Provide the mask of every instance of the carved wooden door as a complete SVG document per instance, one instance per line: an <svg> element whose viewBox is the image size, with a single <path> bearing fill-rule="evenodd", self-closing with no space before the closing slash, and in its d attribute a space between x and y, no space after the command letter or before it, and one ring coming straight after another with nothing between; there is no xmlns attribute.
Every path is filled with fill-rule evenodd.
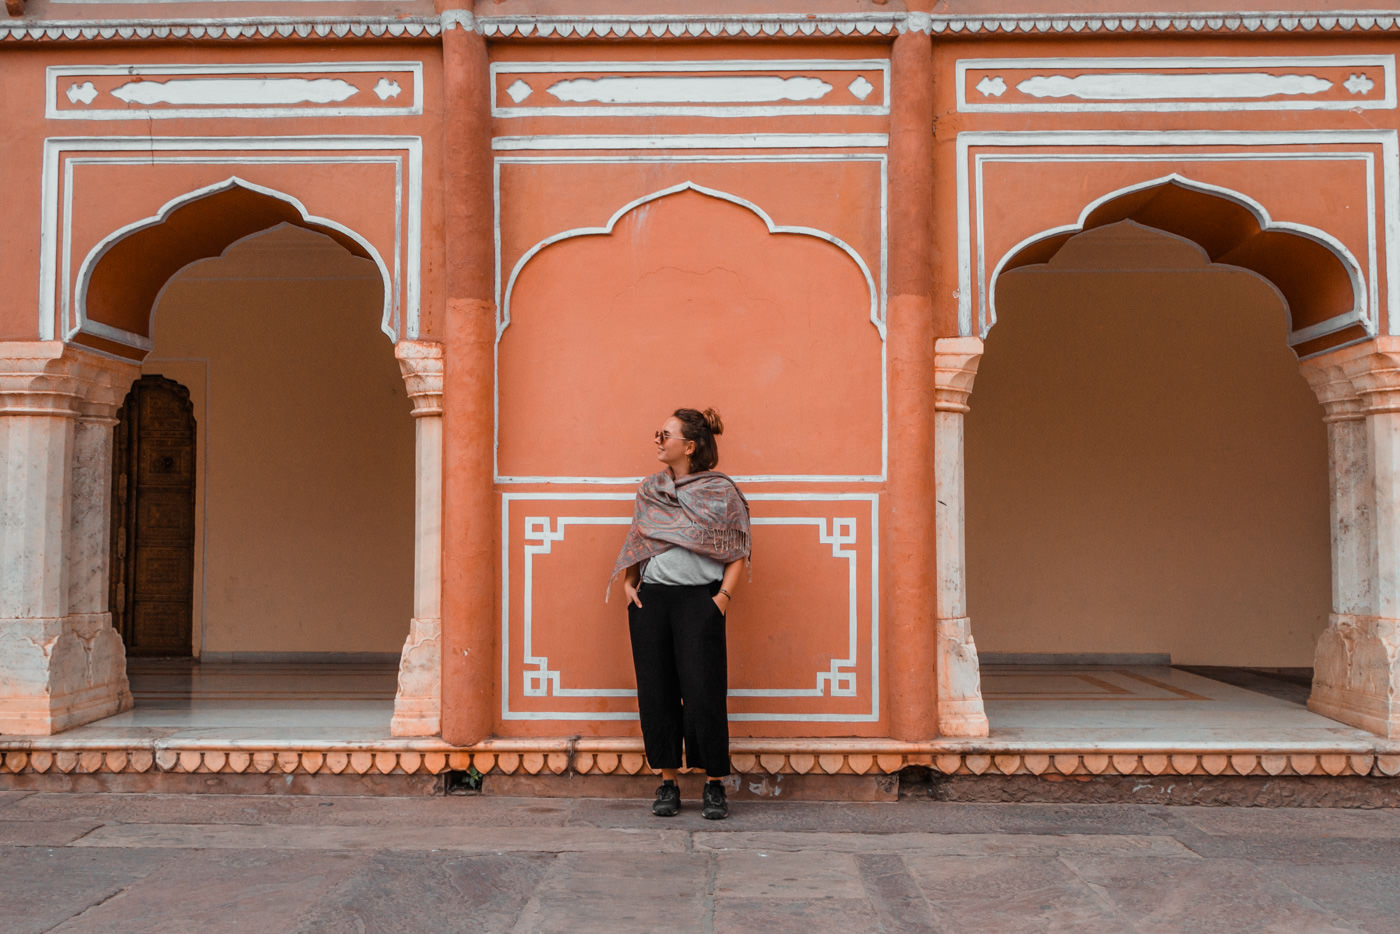
<svg viewBox="0 0 1400 934"><path fill-rule="evenodd" d="M131 655L189 656L192 652L195 478L195 423L188 389L161 376L147 375L136 381L119 412L114 446L111 587L113 621Z"/></svg>

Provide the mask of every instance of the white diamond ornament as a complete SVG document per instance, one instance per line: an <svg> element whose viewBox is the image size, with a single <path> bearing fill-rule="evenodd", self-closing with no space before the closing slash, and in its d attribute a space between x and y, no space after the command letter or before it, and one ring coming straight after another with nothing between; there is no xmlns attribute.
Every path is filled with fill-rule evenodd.
<svg viewBox="0 0 1400 934"><path fill-rule="evenodd" d="M372 90L383 102L393 97L397 97L401 92L401 86L396 82L382 76Z"/></svg>
<svg viewBox="0 0 1400 934"><path fill-rule="evenodd" d="M873 91L875 87L863 76L859 76L848 85L848 90L858 99L862 101L866 100Z"/></svg>
<svg viewBox="0 0 1400 934"><path fill-rule="evenodd" d="M522 80L518 79L505 90L507 94L517 105L525 100L533 93L533 89Z"/></svg>

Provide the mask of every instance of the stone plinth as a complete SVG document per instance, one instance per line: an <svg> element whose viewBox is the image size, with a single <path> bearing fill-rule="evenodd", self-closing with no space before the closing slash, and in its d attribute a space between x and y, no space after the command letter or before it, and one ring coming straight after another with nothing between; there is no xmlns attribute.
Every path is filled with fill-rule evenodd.
<svg viewBox="0 0 1400 934"><path fill-rule="evenodd" d="M0 349L0 567L5 568L0 578L0 733L45 735L116 713L131 706L123 647L106 607L112 431L115 413L138 367L58 342L14 342Z"/></svg>

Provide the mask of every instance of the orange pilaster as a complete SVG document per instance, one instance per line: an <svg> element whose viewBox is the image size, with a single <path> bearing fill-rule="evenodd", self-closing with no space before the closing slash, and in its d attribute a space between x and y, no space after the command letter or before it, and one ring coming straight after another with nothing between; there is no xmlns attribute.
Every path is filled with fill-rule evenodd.
<svg viewBox="0 0 1400 934"><path fill-rule="evenodd" d="M444 81L445 327L444 417L442 730L445 741L468 746L491 735L496 701L496 591L498 535L494 504L492 451L495 308L492 287L492 209L487 51L482 36L459 26L443 32Z"/></svg>
<svg viewBox="0 0 1400 934"><path fill-rule="evenodd" d="M934 76L930 36L910 30L895 39L892 58L892 104L890 141L888 345L890 422L889 530L890 634L884 647L892 736L912 741L930 739L937 731L935 683L934 427L934 330L932 291Z"/></svg>

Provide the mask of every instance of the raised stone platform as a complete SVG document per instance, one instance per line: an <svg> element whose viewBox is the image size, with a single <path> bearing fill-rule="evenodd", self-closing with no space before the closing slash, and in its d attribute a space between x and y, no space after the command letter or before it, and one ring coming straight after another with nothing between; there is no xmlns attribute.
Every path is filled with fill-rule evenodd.
<svg viewBox="0 0 1400 934"><path fill-rule="evenodd" d="M1061 798L1075 790L1092 799L1096 789L1121 801L1112 786L1124 777L1145 790L1185 776L1197 781L1263 780L1386 779L1400 775L1400 745L1314 714L1299 702L1296 686L1263 693L1268 676L1233 677L1254 691L1169 666L988 666L983 673L990 737L907 743L875 738L811 739L736 738L732 743L736 793L751 797L880 800L898 796L900 784L940 795L984 796L982 779L1023 786L1018 796ZM0 736L0 788L75 788L125 790L434 794L451 787L494 794L647 795L654 780L642 756L640 740L632 737L570 737L492 740L471 748L451 747L437 738L392 737L394 665L204 664L132 661L133 708L127 712L50 737Z"/></svg>

